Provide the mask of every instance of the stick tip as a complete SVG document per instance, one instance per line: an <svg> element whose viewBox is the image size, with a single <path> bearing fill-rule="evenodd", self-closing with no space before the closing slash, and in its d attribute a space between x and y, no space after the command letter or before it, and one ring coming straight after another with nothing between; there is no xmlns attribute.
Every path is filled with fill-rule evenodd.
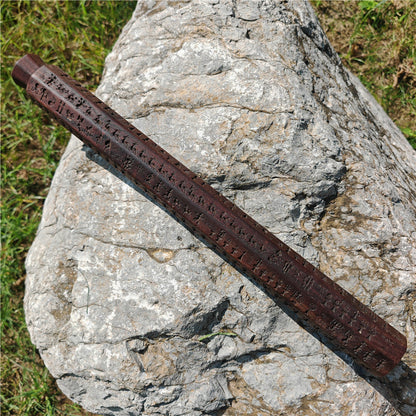
<svg viewBox="0 0 416 416"><path fill-rule="evenodd" d="M28 82L32 74L39 68L45 64L40 57L36 55L32 54L28 54L23 57L17 61L12 72L12 77L17 84L22 87L26 88Z"/></svg>

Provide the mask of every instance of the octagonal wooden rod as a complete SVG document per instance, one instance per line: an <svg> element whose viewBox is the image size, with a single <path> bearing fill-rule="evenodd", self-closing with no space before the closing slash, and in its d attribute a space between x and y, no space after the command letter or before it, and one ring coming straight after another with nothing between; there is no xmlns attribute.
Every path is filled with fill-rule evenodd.
<svg viewBox="0 0 416 416"><path fill-rule="evenodd" d="M278 298L333 343L335 347L345 352L375 375L384 376L398 364L406 350L406 338L399 332L268 231L141 132L57 67L45 64L38 56L29 54L18 61L12 74L17 84L26 88L27 94L58 121L132 181L153 199L163 206L191 231L202 238L239 270L253 279L272 295Z"/></svg>

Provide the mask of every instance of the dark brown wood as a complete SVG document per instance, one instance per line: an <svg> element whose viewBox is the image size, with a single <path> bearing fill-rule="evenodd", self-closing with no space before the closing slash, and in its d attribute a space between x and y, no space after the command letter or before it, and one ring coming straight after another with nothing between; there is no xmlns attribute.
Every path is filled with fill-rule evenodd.
<svg viewBox="0 0 416 416"><path fill-rule="evenodd" d="M201 237L230 262L257 282L272 295L280 299L303 319L307 321L338 348L348 354L375 375L384 376L398 364L406 350L406 338L391 326L260 225L110 108L57 67L46 65L36 55L27 55L18 61L12 74L17 83L25 87L29 96L62 124L159 203L197 235Z"/></svg>

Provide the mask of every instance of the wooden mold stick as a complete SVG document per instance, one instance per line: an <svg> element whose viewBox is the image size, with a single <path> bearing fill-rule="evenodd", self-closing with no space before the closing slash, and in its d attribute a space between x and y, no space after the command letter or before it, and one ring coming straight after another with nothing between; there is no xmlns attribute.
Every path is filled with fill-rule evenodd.
<svg viewBox="0 0 416 416"><path fill-rule="evenodd" d="M37 55L27 54L16 63L12 75L17 84L25 88L29 96L64 126L161 205L196 235L204 240L238 269L258 283L271 295L279 299L305 321L332 342L335 347L351 356L355 361L377 376L384 376L398 364L406 350L406 338L377 315L317 269L169 154L60 69L46 64Z"/></svg>

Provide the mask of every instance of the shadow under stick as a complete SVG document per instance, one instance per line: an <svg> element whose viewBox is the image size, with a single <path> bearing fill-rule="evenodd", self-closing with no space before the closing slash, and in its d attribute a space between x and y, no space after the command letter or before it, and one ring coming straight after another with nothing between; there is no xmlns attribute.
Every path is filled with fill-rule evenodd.
<svg viewBox="0 0 416 416"><path fill-rule="evenodd" d="M15 66L12 75L17 84L25 88L29 96L63 125L144 191L148 195L164 207L179 221L204 240L238 269L260 284L269 294L279 299L333 343L335 347L345 352L375 375L384 376L398 364L406 350L406 338L377 315L287 246L150 139L57 67L45 64L38 56L29 54L20 59Z"/></svg>

